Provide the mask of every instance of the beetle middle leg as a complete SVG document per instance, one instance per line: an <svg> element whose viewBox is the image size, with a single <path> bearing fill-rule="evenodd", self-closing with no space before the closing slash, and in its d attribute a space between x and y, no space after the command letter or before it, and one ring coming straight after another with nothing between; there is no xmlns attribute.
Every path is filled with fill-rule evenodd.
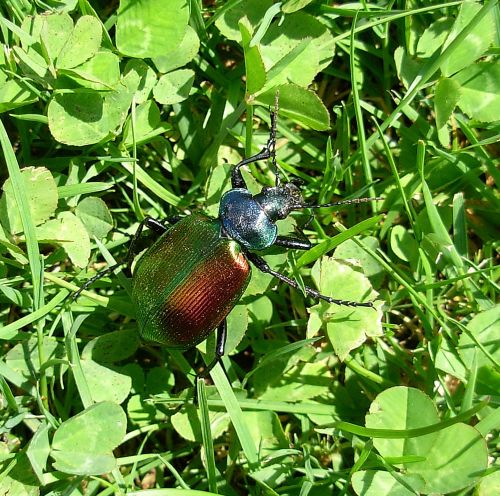
<svg viewBox="0 0 500 496"><path fill-rule="evenodd" d="M278 236L273 244L275 246L280 246L289 249L294 249L309 250L312 246L311 242L307 238L303 238L284 236Z"/></svg>
<svg viewBox="0 0 500 496"><path fill-rule="evenodd" d="M100 271L95 275L89 279L73 294L72 299L74 302L78 298L83 291L87 289L97 281L102 278L109 274L113 273L116 269L124 265L126 263L123 261L119 262Z"/></svg>
<svg viewBox="0 0 500 496"><path fill-rule="evenodd" d="M249 260L262 272L272 275L283 282L296 289L300 289L298 283L294 280L270 268L266 261L256 254L247 252L246 255ZM333 303L338 305L354 307L369 307L373 308L373 302L357 302L346 300L335 299L331 297L322 294L318 291L305 285L304 289L306 294L315 298L324 300L330 303Z"/></svg>

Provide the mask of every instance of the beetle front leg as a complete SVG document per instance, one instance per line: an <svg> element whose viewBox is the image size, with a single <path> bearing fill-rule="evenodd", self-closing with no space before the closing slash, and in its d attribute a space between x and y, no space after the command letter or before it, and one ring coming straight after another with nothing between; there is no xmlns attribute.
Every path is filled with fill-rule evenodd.
<svg viewBox="0 0 500 496"><path fill-rule="evenodd" d="M231 180L232 188L242 188L247 189L247 186L242 176L240 168L245 165L262 160L266 160L272 157L273 167L278 181L278 176L276 164L276 136L277 114L277 109L276 111L271 113L271 127L269 139L261 152L243 160L234 166L231 175Z"/></svg>
<svg viewBox="0 0 500 496"><path fill-rule="evenodd" d="M266 261L256 254L247 252L246 255L249 260L261 271L272 275L283 282L296 289L300 289L298 283L294 280L270 268ZM357 302L346 300L335 299L322 294L316 290L305 285L304 289L307 295L317 299L321 299L338 305L354 307L369 307L373 308L373 302Z"/></svg>
<svg viewBox="0 0 500 496"><path fill-rule="evenodd" d="M274 142L272 150L269 146L271 141L268 142L261 152L248 158L243 160L234 166L231 175L231 180L232 188L242 188L247 189L247 186L242 176L240 168L245 165L259 161L269 159L274 153L274 147L275 143Z"/></svg>

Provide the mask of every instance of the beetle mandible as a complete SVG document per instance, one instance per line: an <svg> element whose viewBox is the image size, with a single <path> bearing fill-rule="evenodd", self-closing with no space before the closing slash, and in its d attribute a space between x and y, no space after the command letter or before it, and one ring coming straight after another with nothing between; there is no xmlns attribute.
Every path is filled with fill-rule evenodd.
<svg viewBox="0 0 500 496"><path fill-rule="evenodd" d="M226 317L244 293L251 276L251 264L294 288L299 287L296 281L272 269L261 256L255 253L273 246L294 249L307 250L312 246L307 237L278 236L276 221L285 219L296 209L329 207L371 201L380 198L360 198L318 205L305 203L298 185L292 181L281 183L276 164L276 130L278 103L278 97L271 115L270 137L260 153L243 160L233 167L231 175L231 189L222 196L217 219L196 213L173 222L159 221L148 216L141 222L130 244L126 262L129 268L137 253L137 245L145 226L159 236L137 261L132 278L132 299L136 309L140 335L146 340L183 350L196 346L217 329L215 357L198 377L205 377L224 354L227 331ZM252 196L241 173L241 166L268 159L272 162L276 179L274 187L263 187L260 193ZM340 305L373 307L373 302L357 302L335 299L305 285L305 293L311 297ZM119 263L106 269L87 281L75 294L74 299L96 280L113 271L124 263Z"/></svg>

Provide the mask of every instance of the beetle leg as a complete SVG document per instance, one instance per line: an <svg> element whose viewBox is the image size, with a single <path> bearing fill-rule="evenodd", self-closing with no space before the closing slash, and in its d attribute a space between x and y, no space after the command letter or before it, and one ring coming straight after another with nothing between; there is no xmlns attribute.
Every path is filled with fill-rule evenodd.
<svg viewBox="0 0 500 496"><path fill-rule="evenodd" d="M243 160L234 166L231 175L231 180L232 188L242 188L247 189L247 186L241 174L240 168L245 165L262 160L266 160L272 157L273 168L277 178L277 183L279 183L279 178L276 163L276 112L271 112L271 127L269 139L261 151L261 152Z"/></svg>
<svg viewBox="0 0 500 496"><path fill-rule="evenodd" d="M246 255L249 260L261 271L272 275L278 279L296 289L300 289L298 283L294 280L270 268L266 261L256 254L247 252ZM303 287L307 295L312 296L313 298L325 300L325 301L339 305L355 307L369 307L373 308L373 302L357 302L346 300L335 299L322 294L316 290L307 286Z"/></svg>
<svg viewBox="0 0 500 496"><path fill-rule="evenodd" d="M225 347L227 335L227 321L228 320L224 319L217 329L217 336L216 341L215 356L213 360L209 363L201 373L197 374L195 379L194 386L194 394L193 401L196 406L198 403L198 394L197 381L200 379L204 379L208 376L210 372L221 359L225 352Z"/></svg>
<svg viewBox="0 0 500 496"><path fill-rule="evenodd" d="M162 234L168 230L168 228L164 223L165 222L169 224L174 224L180 220L180 217L174 217L166 219L164 222L161 222L151 217L146 217L139 225L137 231L133 236L131 241L126 259L98 272L97 274L89 279L73 294L72 299L74 301L80 296L81 292L85 290L98 280L115 271L114 270L125 264L130 272L130 266L134 258L137 254L136 249L137 242L140 237L145 226L158 234Z"/></svg>
<svg viewBox="0 0 500 496"><path fill-rule="evenodd" d="M279 246L290 249L296 249L307 250L311 248L311 242L306 238L300 238L284 236L278 236L275 241L273 245Z"/></svg>
<svg viewBox="0 0 500 496"><path fill-rule="evenodd" d="M164 225L164 223L153 218L148 216L143 219L139 225L130 243L129 249L126 258L127 270L130 271L132 263L134 259L137 254L137 243L140 238L145 226L151 230L160 235L164 233L168 230L168 227ZM173 223L177 222L178 218L175 219ZM166 222L170 223L170 218Z"/></svg>
<svg viewBox="0 0 500 496"><path fill-rule="evenodd" d="M126 263L122 261L115 264L100 271L94 276L89 279L73 294L72 299L74 301L79 297L81 293L89 287L95 282L105 276L111 273L116 269Z"/></svg>
<svg viewBox="0 0 500 496"><path fill-rule="evenodd" d="M227 336L227 321L228 320L224 319L217 329L217 334L215 352L215 357L197 377L202 379L206 378L214 367L220 360L225 353L225 347Z"/></svg>
<svg viewBox="0 0 500 496"><path fill-rule="evenodd" d="M236 165L234 167L231 174L231 180L232 188L242 188L247 189L247 186L242 176L240 169L243 166L257 161L269 159L273 153L269 147L269 141L261 152L248 158L243 160Z"/></svg>

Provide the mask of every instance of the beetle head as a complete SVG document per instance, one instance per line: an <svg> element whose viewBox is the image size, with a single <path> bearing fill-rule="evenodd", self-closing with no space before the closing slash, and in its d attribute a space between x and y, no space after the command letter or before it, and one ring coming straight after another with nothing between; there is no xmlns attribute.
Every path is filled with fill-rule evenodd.
<svg viewBox="0 0 500 496"><path fill-rule="evenodd" d="M254 199L258 202L269 218L273 221L285 219L290 213L290 212L303 204L303 200L301 192L299 188L295 182L288 182L272 187L264 187L259 194L255 195Z"/></svg>
<svg viewBox="0 0 500 496"><path fill-rule="evenodd" d="M383 198L378 197L368 198L357 198L322 204L309 204L304 202L299 185L303 184L302 179L293 179L289 182L277 185L273 187L264 187L259 194L254 196L255 201L260 205L270 219L274 221L285 219L292 211L305 208L312 209L353 204L382 200Z"/></svg>

